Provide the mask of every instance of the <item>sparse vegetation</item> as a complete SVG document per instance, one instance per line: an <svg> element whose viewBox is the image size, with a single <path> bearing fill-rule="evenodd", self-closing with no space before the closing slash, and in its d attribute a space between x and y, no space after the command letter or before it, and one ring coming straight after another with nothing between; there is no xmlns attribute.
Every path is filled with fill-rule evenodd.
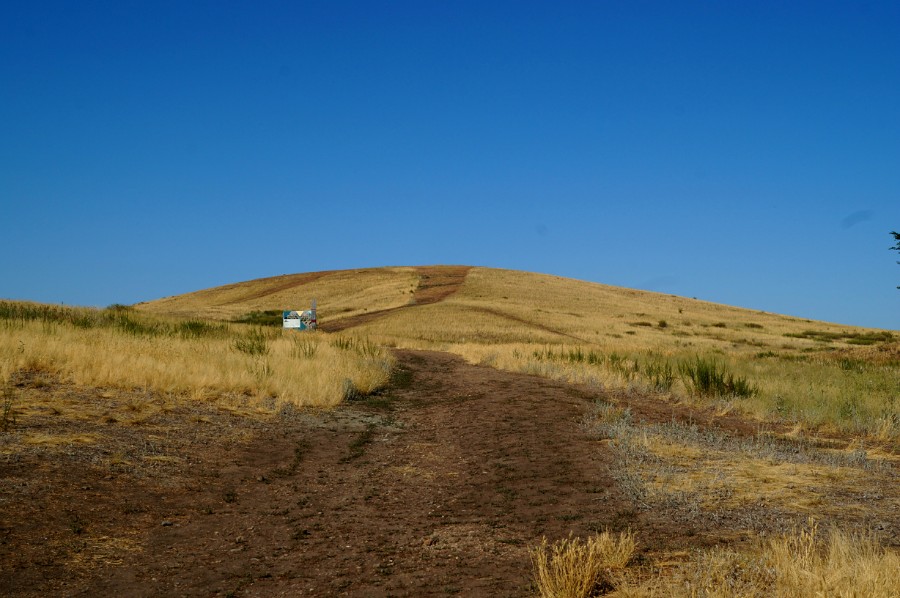
<svg viewBox="0 0 900 598"><path fill-rule="evenodd" d="M283 310L266 310L262 311L252 311L233 320L234 322L261 326L282 327L283 323Z"/></svg>
<svg viewBox="0 0 900 598"><path fill-rule="evenodd" d="M390 355L372 342L351 340L331 345L322 334L308 333L298 339L297 333L189 319L165 318L119 307L100 310L0 301L0 381L8 381L15 371L40 371L79 384L91 386L142 387L185 396L236 393L301 405L334 406L344 398L344 380L348 380L364 395L387 384L393 362Z"/></svg>
<svg viewBox="0 0 900 598"><path fill-rule="evenodd" d="M842 331L836 332L816 330L805 330L801 332L793 332L785 333L784 336L790 338L795 338L808 339L823 343L830 343L836 341L844 341L852 345L873 345L877 343L887 343L892 342L896 339L891 332L887 331L858 332Z"/></svg>
<svg viewBox="0 0 900 598"><path fill-rule="evenodd" d="M261 329L256 328L252 330L244 336L235 339L232 346L237 351L252 357L263 357L269 353L269 343L268 335Z"/></svg>
<svg viewBox="0 0 900 598"><path fill-rule="evenodd" d="M874 598L890 598L900 595L900 578L895 574L900 568L900 553L886 551L870 534L849 534L836 529L820 532L818 524L811 519L807 525L768 540L758 540L753 547L743 551L726 548L717 548L695 552L690 560L665 576L659 575L647 581L628 584L617 593L624 598L642 598L652 596L692 597L698 596L747 597L783 596L863 596Z"/></svg>
<svg viewBox="0 0 900 598"><path fill-rule="evenodd" d="M758 391L756 387L743 378L727 372L724 366L714 360L697 357L695 359L679 363L679 369L685 386L690 393L700 396L730 396L742 398L754 396Z"/></svg>
<svg viewBox="0 0 900 598"><path fill-rule="evenodd" d="M585 539L569 537L551 544L544 538L542 544L531 552L534 571L534 583L541 598L587 598L608 592L615 588L615 574L625 567L634 554L635 542L633 535L627 532L614 535L607 531Z"/></svg>
<svg viewBox="0 0 900 598"><path fill-rule="evenodd" d="M0 301L0 422L6 443L61 454L101 444L103 426L142 431L189 399L227 413L247 413L247 404L296 415L290 405L328 406L355 401L349 412L357 414L332 463L367 468L366 450L375 440L375 422L406 416L406 407L391 406L415 380L408 369L396 369L385 346L453 351L474 363L580 384L614 402L600 402L584 424L593 446L602 447L616 459L612 474L622 515L602 520L568 507L546 514L547 521L596 532L627 529L651 510L687 530L701 521L718 522L743 538L731 548L686 552L660 566L666 555L649 551L629 567L635 536L609 533L543 544L532 553L536 587L542 596L589 595L615 590L619 596L704 595L897 595L896 581L884 572L898 569L897 552L881 549L877 535L793 527L813 514L855 530L896 521L896 443L900 436L900 340L895 332L844 327L665 296L506 271L473 269L462 289L443 302L404 308L418 281L414 269L400 269L278 277L133 307L114 305L100 310ZM95 428L54 434L17 424L38 415L52 422L81 417L83 407L54 400L60 381L128 393L128 400L109 402L90 417ZM393 309L339 334L279 331L281 308L305 305L317 295L323 321ZM179 457L161 450L149 434L140 449L116 448L98 457L108 471L172 467ZM316 446L295 444L261 480L274 485L300 475ZM676 409L727 419L739 413L755 419L756 432L735 433L673 416ZM423 480L434 473L406 458L414 454L439 462L441 455L424 443L385 469L383 474ZM648 423L627 404L634 397L663 401L674 413L671 421ZM505 479L492 486L505 508L522 500L526 493ZM221 484L207 504L237 501L237 487ZM210 411L185 413L184 420L208 427ZM597 537L624 560L601 555ZM537 540L521 537L503 546L525 546ZM39 407L21 400L46 395ZM250 494L240 485L242 508ZM316 282L315 295L302 280Z"/></svg>

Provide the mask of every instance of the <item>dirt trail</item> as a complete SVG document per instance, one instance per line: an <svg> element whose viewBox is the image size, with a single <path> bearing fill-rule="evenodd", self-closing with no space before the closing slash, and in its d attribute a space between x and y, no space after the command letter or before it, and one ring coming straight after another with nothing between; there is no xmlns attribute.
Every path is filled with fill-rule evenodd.
<svg viewBox="0 0 900 598"><path fill-rule="evenodd" d="M440 302L457 292L462 286L471 267L467 266L428 266L416 268L419 278L419 282L408 305L370 312L337 320L325 321L319 326L321 330L329 332L336 332L364 324L400 310L419 305L425 305Z"/></svg>
<svg viewBox="0 0 900 598"><path fill-rule="evenodd" d="M214 443L215 426L241 426L235 417L222 423L207 417L208 429L183 417L180 431L174 412L167 437L151 434L157 454L191 455L187 463L163 476L139 478L121 474L74 453L54 463L24 459L0 461L0 471L8 492L0 519L0 594L25 596L52 595L423 596L456 594L471 596L521 596L529 594L530 570L528 551L544 535L554 538L617 525L625 509L610 477L607 449L586 437L578 423L589 402L580 392L548 381L465 364L460 358L441 353L400 351L401 376L391 394L327 413L297 412L283 415L269 427L249 426L249 443ZM138 444L147 440L140 428L125 429Z"/></svg>
<svg viewBox="0 0 900 598"><path fill-rule="evenodd" d="M262 424L195 402L166 409L134 426L66 420L50 415L29 424L50 433L89 433L100 439L93 444L69 446L51 455L38 448L0 454L0 595L244 596L531 596L529 549L546 537L584 536L604 529L636 531L643 552L688 545L698 547L716 541L715 530L687 529L664 516L640 511L617 487L611 469L615 461L608 444L590 437L580 424L594 397L593 392L535 377L471 365L448 353L397 350L400 370L388 392L329 412L290 411ZM628 400L636 415L660 420L701 418L644 396ZM102 406L108 393L59 386L51 391L84 395L81 399ZM49 391L44 386L21 393ZM134 404L139 396L119 398Z"/></svg>
<svg viewBox="0 0 900 598"><path fill-rule="evenodd" d="M328 275L335 273L337 271L321 271L310 273L289 275L264 279L265 282L278 280L283 278L286 280L260 290L253 291L247 294L220 304L223 305L231 305L259 299L271 295L308 284Z"/></svg>
<svg viewBox="0 0 900 598"><path fill-rule="evenodd" d="M144 556L94 588L115 593L133 581L156 579L147 592L202 594L214 588L250 596L288 595L413 596L445 595L520 596L529 594L529 550L544 534L554 538L612 524L623 509L609 475L607 453L581 433L578 423L587 402L568 388L537 379L468 365L456 357L441 353L399 352L407 379L394 392L389 413L353 406L318 421L303 418L288 425L280 442L263 436L223 475L233 480L237 497L233 506L211 516L190 518L152 534ZM284 476L267 474L288 462L296 445L302 454L294 472Z"/></svg>

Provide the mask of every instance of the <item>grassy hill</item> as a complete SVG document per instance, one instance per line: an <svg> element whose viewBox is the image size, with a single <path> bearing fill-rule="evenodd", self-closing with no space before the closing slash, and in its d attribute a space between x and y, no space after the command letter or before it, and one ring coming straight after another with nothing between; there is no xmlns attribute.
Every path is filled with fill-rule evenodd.
<svg viewBox="0 0 900 598"><path fill-rule="evenodd" d="M760 348L795 349L872 345L891 338L890 332L813 321L652 292L634 290L540 274L487 268L453 266L402 267L322 272L279 276L238 283L138 304L136 309L157 314L236 321L251 319L255 314L307 307L316 298L319 321L325 331L350 329L404 343L509 343L596 344L648 348L693 346L756 350ZM448 291L436 297L435 289Z"/></svg>
<svg viewBox="0 0 900 598"><path fill-rule="evenodd" d="M155 546L165 546L179 575L195 574L182 555L197 548L196 563L241 562L280 562L286 544L305 568L314 559L329 559L335 538L352 529L339 561L322 561L318 583L383 588L391 567L372 566L372 547L404 537L387 554L406 570L434 577L438 551L460 550L447 579L482 582L482 571L515 571L510 562L534 564L537 589L556 583L561 562L573 580L596 586L592 570L616 574L604 582L627 596L712 595L896 595L900 448L900 336L894 331L857 328L539 274L459 265L350 270L288 275L243 282L129 306L89 309L0 300L0 455L12 472L6 520L34 522L40 527L8 525L7 560L18 559L18 587L31 594L33 561L46 576L47 545L57 547L54 570L69 579L76 559L107 560L111 537L120 542L116 560L138 568L122 575L129 580L157 575ZM321 331L305 334L280 329L282 309L304 309L316 298ZM208 544L210 529L259 530L251 540ZM110 508L73 509L94 486ZM255 583L278 583L287 576L256 568ZM169 530L174 522L188 551L170 550ZM130 557L123 538L144 538ZM391 347L451 352L469 362L439 352L389 351ZM256 551L262 537L271 538L269 555ZM105 560L104 579L119 570ZM814 517L829 523L819 535ZM178 504L155 499L178 494ZM45 517L33 518L36 503Z"/></svg>
<svg viewBox="0 0 900 598"><path fill-rule="evenodd" d="M443 350L460 354L475 363L612 389L640 389L745 412L762 419L775 419L890 437L900 432L896 398L900 389L900 342L893 331L852 327L727 306L694 299L518 271L462 266L432 266L350 270L280 276L224 286L137 305L138 310L155 314L263 323L267 312L276 326L281 309L302 309L316 298L320 325L327 334L337 332L389 346Z"/></svg>

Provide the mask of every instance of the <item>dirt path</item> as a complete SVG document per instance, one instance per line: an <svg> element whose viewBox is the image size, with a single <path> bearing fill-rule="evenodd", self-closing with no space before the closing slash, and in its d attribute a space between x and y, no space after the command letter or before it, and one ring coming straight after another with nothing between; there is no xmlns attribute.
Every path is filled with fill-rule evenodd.
<svg viewBox="0 0 900 598"><path fill-rule="evenodd" d="M456 293L462 286L471 267L467 266L424 266L416 268L419 278L419 282L408 305L370 312L337 320L326 321L319 325L321 330L328 332L336 332L364 324L400 310L416 306L437 303Z"/></svg>
<svg viewBox="0 0 900 598"><path fill-rule="evenodd" d="M235 417L223 422L205 417L210 428L229 425L233 436L223 445L215 444L213 431L200 428L193 440L188 424L164 437L154 433L157 455L190 454L183 466L153 477L122 474L74 453L50 463L31 458L7 460L0 470L7 490L0 526L0 595L70 595L413 596L446 595L520 596L529 594L530 566L528 551L544 535L554 538L616 524L625 508L612 484L605 449L585 436L578 423L588 403L584 396L560 384L465 364L461 359L442 353L398 352L402 372L390 394L327 413L300 412L284 415L268 427L250 426L247 443L234 442ZM136 444L143 430L133 429ZM177 412L167 415L176 426Z"/></svg>
<svg viewBox="0 0 900 598"><path fill-rule="evenodd" d="M554 538L610 524L623 509L609 478L606 454L581 434L578 424L585 398L546 381L470 366L448 354L400 352L405 374L388 405L355 406L318 420L302 417L288 425L279 441L261 436L223 476L233 481L235 503L208 517L189 516L152 534L143 556L93 589L112 593L151 580L146 593L202 595L212 589L252 596L287 595L415 596L444 595L520 596L529 594L529 549L545 534ZM300 461L287 476L270 474L281 466L288 473L294 447L299 447ZM186 504L180 510L189 514L191 506Z"/></svg>
<svg viewBox="0 0 900 598"><path fill-rule="evenodd" d="M65 421L51 414L28 425L45 432L79 434L101 439L91 444L71 444L53 452L36 447L12 451L0 441L0 595L21 596L446 596L531 596L529 550L545 537L583 536L606 529L636 531L642 551L703 546L717 541L719 530L701 524L683 526L662 513L642 512L618 487L611 469L616 461L608 444L591 437L580 423L595 396L589 391L535 377L470 365L458 357L438 352L397 351L400 368L391 388L384 394L328 412L291 411L263 423L191 401L163 409L133 425L110 424L108 419ZM687 419L704 422L702 414L680 410L644 396L627 399L636 416L651 420ZM107 399L104 392L42 386L20 392L79 393L101 413L107 400L137 404L138 395ZM736 417L716 421L741 433L743 427Z"/></svg>

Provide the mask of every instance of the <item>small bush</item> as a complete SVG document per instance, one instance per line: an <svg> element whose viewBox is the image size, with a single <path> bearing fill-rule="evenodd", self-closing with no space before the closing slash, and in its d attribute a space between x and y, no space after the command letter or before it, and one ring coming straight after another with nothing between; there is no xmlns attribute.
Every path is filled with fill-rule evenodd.
<svg viewBox="0 0 900 598"><path fill-rule="evenodd" d="M177 324L175 329L180 337L187 339L192 338L217 337L225 336L229 332L227 326L223 324L214 324L198 320L188 320Z"/></svg>
<svg viewBox="0 0 900 598"><path fill-rule="evenodd" d="M233 348L237 351L250 356L266 356L269 352L268 339L266 333L261 329L254 329L245 337L236 339L233 344Z"/></svg>
<svg viewBox="0 0 900 598"><path fill-rule="evenodd" d="M252 311L234 320L237 323L245 323L260 326L283 327L283 314L281 310L266 310L264 311Z"/></svg>
<svg viewBox="0 0 900 598"><path fill-rule="evenodd" d="M366 357L371 358L380 357L382 353L381 347L367 339L357 339L350 337L338 337L331 341L331 345L336 348L343 351L353 351L362 357Z"/></svg>
<svg viewBox="0 0 900 598"><path fill-rule="evenodd" d="M692 361L680 363L679 370L684 384L689 393L701 396L722 396L751 397L757 393L758 389L744 378L735 376L727 372L724 365L719 363L712 359L706 359L698 356Z"/></svg>
<svg viewBox="0 0 900 598"><path fill-rule="evenodd" d="M624 568L634 553L635 543L633 535L629 532L613 536L607 531L584 540L570 537L559 541L550 546L545 537L541 545L532 551L532 560L534 571L534 581L541 598L586 598L611 591L615 587L612 575L613 570Z"/></svg>
<svg viewBox="0 0 900 598"><path fill-rule="evenodd" d="M646 361L643 366L642 373L652 388L663 391L670 391L675 382L676 378L675 368L666 360L662 358L657 358Z"/></svg>

